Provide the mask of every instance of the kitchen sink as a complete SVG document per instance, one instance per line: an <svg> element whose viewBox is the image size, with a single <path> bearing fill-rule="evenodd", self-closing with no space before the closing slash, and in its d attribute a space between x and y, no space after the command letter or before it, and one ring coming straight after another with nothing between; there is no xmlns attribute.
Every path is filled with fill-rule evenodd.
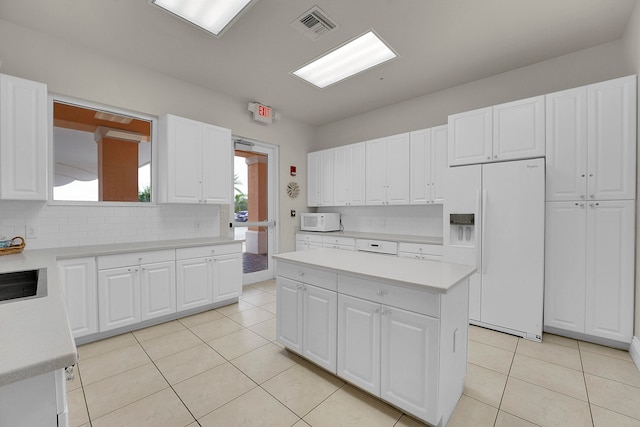
<svg viewBox="0 0 640 427"><path fill-rule="evenodd" d="M13 302L26 299L37 298L43 297L47 295L47 272L46 268L39 268L41 269L0 273L0 303L4 303Z"/></svg>

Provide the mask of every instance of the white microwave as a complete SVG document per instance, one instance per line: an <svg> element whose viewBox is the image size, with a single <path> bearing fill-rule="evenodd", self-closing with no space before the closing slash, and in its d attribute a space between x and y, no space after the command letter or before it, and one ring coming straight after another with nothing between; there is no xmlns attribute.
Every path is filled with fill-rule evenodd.
<svg viewBox="0 0 640 427"><path fill-rule="evenodd" d="M314 231L321 232L336 231L340 230L340 213L301 213L301 231Z"/></svg>

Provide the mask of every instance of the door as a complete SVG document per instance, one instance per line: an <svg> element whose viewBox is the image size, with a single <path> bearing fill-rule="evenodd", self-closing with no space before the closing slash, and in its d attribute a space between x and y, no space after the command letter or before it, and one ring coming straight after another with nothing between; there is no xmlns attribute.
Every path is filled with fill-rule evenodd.
<svg viewBox="0 0 640 427"><path fill-rule="evenodd" d="M278 247L278 226L276 220L278 213L277 201L279 196L278 187L278 146L255 141L251 141L236 139L236 145L234 166L235 186L235 202L231 216L230 224L233 230L233 236L237 239L245 239L242 248L242 260L243 284L245 285L274 278L273 262L271 257ZM292 181L296 182L297 178L291 177Z"/></svg>
<svg viewBox="0 0 640 427"><path fill-rule="evenodd" d="M63 260L58 261L59 276L72 334L76 338L98 332L97 317L97 275L95 257L88 257L86 258Z"/></svg>
<svg viewBox="0 0 640 427"><path fill-rule="evenodd" d="M587 208L587 245L586 320L585 333L630 344L633 334L634 262L634 246L635 200L611 201L589 202Z"/></svg>
<svg viewBox="0 0 640 427"><path fill-rule="evenodd" d="M307 205L310 207L314 207L319 206L320 192L321 185L320 180L320 152L307 153Z"/></svg>
<svg viewBox="0 0 640 427"><path fill-rule="evenodd" d="M101 332L140 322L141 318L140 309L140 282L139 267L124 267L98 271L98 279L99 323Z"/></svg>
<svg viewBox="0 0 640 427"><path fill-rule="evenodd" d="M202 132L202 201L206 203L227 204L232 200L231 194L232 190L228 185L233 173L233 147L231 139L231 130L207 124L202 124L203 127Z"/></svg>
<svg viewBox="0 0 640 427"><path fill-rule="evenodd" d="M333 192L333 198L334 206L344 206L349 204L348 192L349 192L351 174L350 170L351 158L351 148L348 144L347 146L336 147L333 151L333 165L334 169Z"/></svg>
<svg viewBox="0 0 640 427"><path fill-rule="evenodd" d="M447 167L448 141L448 127L444 125L431 128L431 186L431 202L438 204L444 203L444 172Z"/></svg>
<svg viewBox="0 0 640 427"><path fill-rule="evenodd" d="M410 175L409 171L410 167L410 137L409 133L399 134L387 138L386 151L386 200L388 205L408 205L410 194L409 183Z"/></svg>
<svg viewBox="0 0 640 427"><path fill-rule="evenodd" d="M366 141L366 155L365 167L366 185L365 189L366 195L366 205L381 205L386 203L386 167L387 163L386 154L386 142L387 138L379 138L370 141Z"/></svg>
<svg viewBox="0 0 640 427"><path fill-rule="evenodd" d="M276 333L278 342L295 352L302 354L302 312L303 308L302 297L302 283L281 277L277 278L276 310L278 314L276 317Z"/></svg>
<svg viewBox="0 0 640 427"><path fill-rule="evenodd" d="M366 391L375 395L380 395L380 305L375 303L341 294L338 294L338 329L337 374Z"/></svg>
<svg viewBox="0 0 640 427"><path fill-rule="evenodd" d="M493 160L499 161L540 157L545 156L545 95L521 100L498 105L493 107Z"/></svg>
<svg viewBox="0 0 640 427"><path fill-rule="evenodd" d="M27 200L47 200L47 125L47 85L7 75L0 75L0 196L4 199Z"/></svg>
<svg viewBox="0 0 640 427"><path fill-rule="evenodd" d="M337 319L337 292L305 284L304 286L303 299L302 321L303 327L302 337L303 341L303 356L335 374L336 370L336 341Z"/></svg>
<svg viewBox="0 0 640 427"><path fill-rule="evenodd" d="M587 227L586 220L586 204L583 200L573 202L550 202L546 204L545 251L545 285L544 324L548 326L574 332L584 333L585 327L586 238Z"/></svg>
<svg viewBox="0 0 640 427"><path fill-rule="evenodd" d="M145 320L177 312L176 311L175 261L169 261L150 264L145 264L140 267L141 276L140 280L141 290L141 320Z"/></svg>
<svg viewBox="0 0 640 427"><path fill-rule="evenodd" d="M352 144L348 146L350 150L350 160L348 174L349 181L348 184L348 197L349 205L362 206L366 204L365 193L365 142L359 142L361 143Z"/></svg>
<svg viewBox="0 0 640 427"><path fill-rule="evenodd" d="M168 155L171 166L167 168L168 180L168 202L179 203L200 203L202 194L202 167L203 163L202 142L202 123L176 116L167 115L166 129L168 141Z"/></svg>
<svg viewBox="0 0 640 427"><path fill-rule="evenodd" d="M242 291L241 287L242 263L241 254L229 254L217 256L213 258L213 302L228 300L232 298L238 298Z"/></svg>
<svg viewBox="0 0 640 427"><path fill-rule="evenodd" d="M320 152L320 193L319 206L333 206L334 175L333 160L333 150L329 149L330 150L324 150Z"/></svg>
<svg viewBox="0 0 640 427"><path fill-rule="evenodd" d="M446 168L444 172L443 243L444 258L446 262L475 265L478 270L470 277L469 300L469 312L470 320L480 321L482 283L480 271L481 258L482 212L481 208L482 196L482 165L472 165L468 166ZM463 226L450 224L451 214L474 214L474 226ZM465 234L465 227L469 227L469 240ZM460 234L463 238L457 238Z"/></svg>
<svg viewBox="0 0 640 427"><path fill-rule="evenodd" d="M481 318L482 322L526 333L534 338L541 337L542 329L544 264L544 159L534 159L483 165L482 181L483 185L482 249L481 269L482 277Z"/></svg>
<svg viewBox="0 0 640 427"><path fill-rule="evenodd" d="M448 166L466 165L491 161L492 155L492 141L493 139L492 108L490 107L480 109L456 114L448 116Z"/></svg>
<svg viewBox="0 0 640 427"><path fill-rule="evenodd" d="M554 201L585 200L587 191L587 92L586 87L582 87L546 95L546 201Z"/></svg>
<svg viewBox="0 0 640 427"><path fill-rule="evenodd" d="M438 388L438 376L439 320L434 318L392 307L383 306L381 320L381 392L380 397L415 415L427 420L435 424L437 420Z"/></svg>
<svg viewBox="0 0 640 427"><path fill-rule="evenodd" d="M191 259L176 260L176 278L177 300L177 310L182 311L212 303L211 262L211 258L195 258Z"/></svg>
<svg viewBox="0 0 640 427"><path fill-rule="evenodd" d="M428 204L431 200L431 165L432 167L430 146L431 142L431 132L429 128L422 130L410 132L410 204Z"/></svg>
<svg viewBox="0 0 640 427"><path fill-rule="evenodd" d="M588 147L589 152L588 161L588 200L622 200L635 198L636 154L636 77L635 75L588 86Z"/></svg>

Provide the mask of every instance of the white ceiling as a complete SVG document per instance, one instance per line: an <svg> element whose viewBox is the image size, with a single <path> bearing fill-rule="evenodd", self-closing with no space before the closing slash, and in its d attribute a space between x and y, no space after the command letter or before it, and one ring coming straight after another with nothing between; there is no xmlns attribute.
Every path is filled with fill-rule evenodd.
<svg viewBox="0 0 640 427"><path fill-rule="evenodd" d="M91 48L246 101L258 101L271 106L285 116L314 125L320 125L412 98L621 38L636 0L258 0L222 37L217 38L176 18L143 0L1 0L0 18ZM372 28L399 54L399 58L325 89L318 89L289 74L293 70L330 49L363 33ZM338 28L315 42L289 25L292 21L316 4L339 24Z"/></svg>

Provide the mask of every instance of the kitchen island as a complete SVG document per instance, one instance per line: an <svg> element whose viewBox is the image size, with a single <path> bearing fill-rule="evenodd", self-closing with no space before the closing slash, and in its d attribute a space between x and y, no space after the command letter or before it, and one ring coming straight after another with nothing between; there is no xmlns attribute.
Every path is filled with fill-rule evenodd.
<svg viewBox="0 0 640 427"><path fill-rule="evenodd" d="M342 251L334 249L317 249L308 251L275 255L277 280L277 341L286 347L334 374L379 398L435 426L446 425L462 393L466 371L468 324L468 278L475 270L474 266L400 258L368 253Z"/></svg>

